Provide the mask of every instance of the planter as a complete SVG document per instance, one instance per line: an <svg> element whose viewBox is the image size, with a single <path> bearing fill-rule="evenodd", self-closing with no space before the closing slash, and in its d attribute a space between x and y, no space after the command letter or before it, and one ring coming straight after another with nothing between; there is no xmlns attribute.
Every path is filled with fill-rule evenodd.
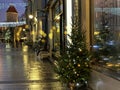
<svg viewBox="0 0 120 90"><path fill-rule="evenodd" d="M77 83L69 83L68 86L69 89L72 90L91 90L88 86L87 84Z"/></svg>
<svg viewBox="0 0 120 90"><path fill-rule="evenodd" d="M73 83L69 83L68 86L70 89L70 90L74 90L75 86L75 84Z"/></svg>

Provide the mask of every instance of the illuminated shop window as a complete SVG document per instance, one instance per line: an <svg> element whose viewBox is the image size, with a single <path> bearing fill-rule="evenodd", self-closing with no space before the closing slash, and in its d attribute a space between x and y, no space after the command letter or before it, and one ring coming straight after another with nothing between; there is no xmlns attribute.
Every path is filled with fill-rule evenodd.
<svg viewBox="0 0 120 90"><path fill-rule="evenodd" d="M98 63L102 63L102 65L104 65L109 68L120 71L120 0L94 0L95 9L94 7L95 15L94 13L95 17L95 22L94 27L95 25L94 36L94 43L93 47L95 54L96 59L100 62Z"/></svg>

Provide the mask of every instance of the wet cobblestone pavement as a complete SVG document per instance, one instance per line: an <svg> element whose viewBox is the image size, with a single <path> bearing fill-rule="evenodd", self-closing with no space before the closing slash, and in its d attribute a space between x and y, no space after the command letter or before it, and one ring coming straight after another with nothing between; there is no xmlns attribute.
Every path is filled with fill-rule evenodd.
<svg viewBox="0 0 120 90"><path fill-rule="evenodd" d="M0 90L67 90L58 80L55 73L54 74L53 66L50 62L50 61L46 59L47 60L41 60L35 55L36 54L30 51L27 51L27 47L25 47L21 49L5 48L0 48Z"/></svg>

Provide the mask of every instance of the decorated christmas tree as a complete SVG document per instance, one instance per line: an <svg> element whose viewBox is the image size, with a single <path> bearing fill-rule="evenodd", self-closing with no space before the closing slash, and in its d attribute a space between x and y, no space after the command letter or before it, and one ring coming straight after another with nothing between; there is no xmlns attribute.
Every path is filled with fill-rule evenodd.
<svg viewBox="0 0 120 90"><path fill-rule="evenodd" d="M71 83L75 85L73 86L78 86L85 85L89 79L90 77L90 64L89 66L90 60L90 54L88 48L87 50L87 46L85 34L86 31L80 23L79 19L76 17L74 17L72 21L72 28L71 35L68 35L70 39L71 40L67 40L67 43L65 51L61 51L61 54L57 61L57 68L56 66L55 70L57 73L60 79L63 83L68 83L66 84Z"/></svg>

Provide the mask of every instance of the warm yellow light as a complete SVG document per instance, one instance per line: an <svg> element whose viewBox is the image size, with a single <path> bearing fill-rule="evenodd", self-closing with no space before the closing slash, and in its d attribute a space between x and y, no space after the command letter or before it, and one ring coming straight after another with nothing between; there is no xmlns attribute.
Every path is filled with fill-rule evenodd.
<svg viewBox="0 0 120 90"><path fill-rule="evenodd" d="M33 15L29 15L29 19L33 19Z"/></svg>
<svg viewBox="0 0 120 90"><path fill-rule="evenodd" d="M53 39L53 26L51 30L50 28L50 32L48 36L49 36L49 39Z"/></svg>
<svg viewBox="0 0 120 90"><path fill-rule="evenodd" d="M28 50L28 46L24 46L22 49L23 51L27 51Z"/></svg>
<svg viewBox="0 0 120 90"><path fill-rule="evenodd" d="M39 31L40 35L43 35L41 36L46 37L48 35L42 30Z"/></svg>
<svg viewBox="0 0 120 90"><path fill-rule="evenodd" d="M107 63L107 66L110 67L115 66L111 63Z"/></svg>
<svg viewBox="0 0 120 90"><path fill-rule="evenodd" d="M52 30L56 30L56 27L54 26L53 25Z"/></svg>
<svg viewBox="0 0 120 90"><path fill-rule="evenodd" d="M29 74L29 79L32 80L36 80L40 79L39 71L37 71L35 67L33 68L32 68ZM35 65L34 64L34 66L35 66Z"/></svg>
<svg viewBox="0 0 120 90"><path fill-rule="evenodd" d="M120 65L119 64L115 64L115 67L120 67Z"/></svg>
<svg viewBox="0 0 120 90"><path fill-rule="evenodd" d="M97 35L101 32L96 31L95 30L94 35Z"/></svg>
<svg viewBox="0 0 120 90"><path fill-rule="evenodd" d="M22 30L25 31L25 29Z"/></svg>
<svg viewBox="0 0 120 90"><path fill-rule="evenodd" d="M37 18L35 16L34 21L37 22Z"/></svg>
<svg viewBox="0 0 120 90"><path fill-rule="evenodd" d="M64 31L64 34L67 35L67 31Z"/></svg>
<svg viewBox="0 0 120 90"><path fill-rule="evenodd" d="M58 14L56 17L55 15L55 20L60 20L60 16Z"/></svg>
<svg viewBox="0 0 120 90"><path fill-rule="evenodd" d="M49 39L52 39L53 38L53 34L51 33L49 33Z"/></svg>
<svg viewBox="0 0 120 90"><path fill-rule="evenodd" d="M20 34L18 31L16 35L19 36Z"/></svg>
<svg viewBox="0 0 120 90"><path fill-rule="evenodd" d="M53 31L53 29L50 29L50 33L54 32Z"/></svg>
<svg viewBox="0 0 120 90"><path fill-rule="evenodd" d="M43 39L42 38L41 42L45 43L45 40Z"/></svg>
<svg viewBox="0 0 120 90"><path fill-rule="evenodd" d="M29 25L25 25L26 30L28 27L29 29Z"/></svg>
<svg viewBox="0 0 120 90"><path fill-rule="evenodd" d="M42 89L46 86L42 87L44 86L40 87L42 86L38 84L37 85L35 81L33 84L29 84L28 87L29 88L33 90L39 90L37 89L42 90L44 90Z"/></svg>
<svg viewBox="0 0 120 90"><path fill-rule="evenodd" d="M61 32L60 31L59 27L57 30L57 33Z"/></svg>
<svg viewBox="0 0 120 90"><path fill-rule="evenodd" d="M80 67L80 64L78 64L78 67Z"/></svg>
<svg viewBox="0 0 120 90"><path fill-rule="evenodd" d="M47 36L45 32L43 35L43 37L46 37Z"/></svg>
<svg viewBox="0 0 120 90"><path fill-rule="evenodd" d="M42 36L43 34L43 30L40 30L39 32Z"/></svg>
<svg viewBox="0 0 120 90"><path fill-rule="evenodd" d="M34 29L31 33L33 36L35 33Z"/></svg>

